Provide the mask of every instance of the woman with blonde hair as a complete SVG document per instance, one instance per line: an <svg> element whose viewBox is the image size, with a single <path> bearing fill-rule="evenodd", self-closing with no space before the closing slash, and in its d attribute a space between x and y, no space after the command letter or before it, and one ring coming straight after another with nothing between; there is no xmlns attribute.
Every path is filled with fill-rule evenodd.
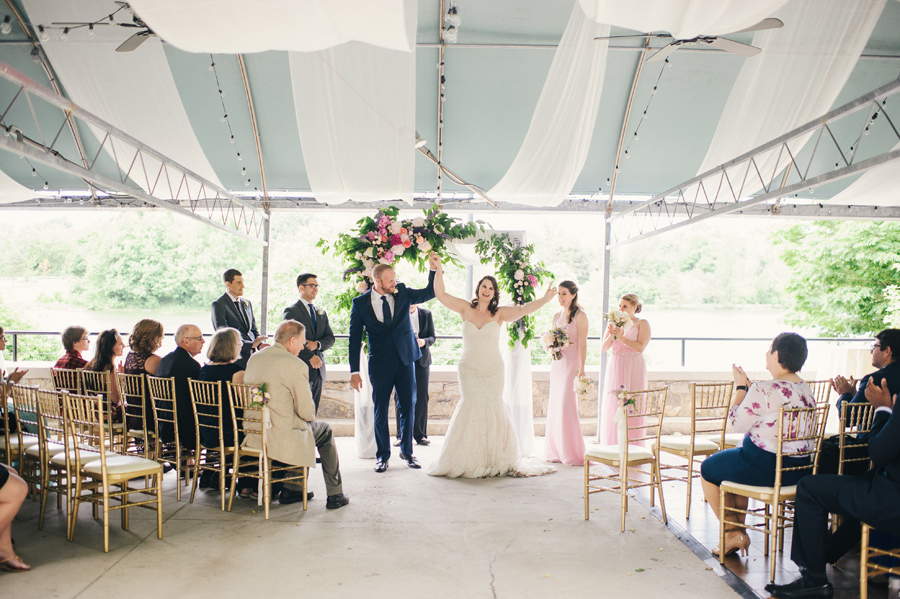
<svg viewBox="0 0 900 599"><path fill-rule="evenodd" d="M641 312L642 305L637 295L630 293L622 296L619 301L618 310L626 313L629 317L627 323L622 327L617 327L612 322L608 324L601 346L602 352L610 351L607 366L604 389L601 399L601 418L599 434L601 445L618 444L618 433L615 415L618 408L618 393L620 389L633 390L643 390L647 388L646 364L643 353L651 339L651 332L649 322L636 316Z"/></svg>

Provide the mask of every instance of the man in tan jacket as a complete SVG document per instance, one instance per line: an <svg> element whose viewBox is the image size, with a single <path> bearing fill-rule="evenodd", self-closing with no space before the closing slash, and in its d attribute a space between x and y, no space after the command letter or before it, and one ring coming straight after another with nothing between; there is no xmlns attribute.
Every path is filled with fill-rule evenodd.
<svg viewBox="0 0 900 599"><path fill-rule="evenodd" d="M266 383L270 398L268 402L272 426L266 433L269 456L273 459L291 465L315 467L317 447L320 455L328 497L326 509L337 509L349 503L349 498L343 494L338 455L330 424L315 420L315 407L309 385L308 366L296 356L305 345L305 327L296 320L285 320L277 327L274 344L252 355L248 363L244 379L244 384L257 385ZM293 503L302 500L302 489L289 488L287 483L281 493L280 504ZM259 435L249 435L244 442L245 447L261 449Z"/></svg>

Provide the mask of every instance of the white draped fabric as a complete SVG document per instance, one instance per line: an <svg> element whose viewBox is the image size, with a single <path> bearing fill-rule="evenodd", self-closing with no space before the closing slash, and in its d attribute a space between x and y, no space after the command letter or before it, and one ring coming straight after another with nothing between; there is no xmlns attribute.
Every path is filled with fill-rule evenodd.
<svg viewBox="0 0 900 599"><path fill-rule="evenodd" d="M891 206L900 206L900 168L896 161L892 162L870 169L846 189L831 199L829 203L860 205ZM900 144L896 144L891 151L900 150Z"/></svg>
<svg viewBox="0 0 900 599"><path fill-rule="evenodd" d="M177 163L214 183L219 182L194 133L181 100L159 38L150 38L135 52L118 53L114 50L133 30L115 27L97 28L95 39L88 38L85 28L71 31L65 43L55 34L42 44L69 98L78 106L106 121ZM109 9L110 3L104 0L81 0L77 3L59 2L55 0L25 0L24 5L32 24L81 21L85 14L104 15ZM127 155L116 156L119 166L126 172L130 169L134 151ZM147 185L141 168L140 176L133 170L133 180L147 190ZM159 170L157 164L148 165L147 171ZM156 197L168 197L159 189Z"/></svg>
<svg viewBox="0 0 900 599"><path fill-rule="evenodd" d="M290 67L297 121L306 168L312 193L319 202L333 204L348 201L380 201L400 199L412 203L414 180L415 107L416 53L375 47L357 41L321 51L290 54ZM404 0L405 31L410 47L414 47L416 28L416 0Z"/></svg>
<svg viewBox="0 0 900 599"><path fill-rule="evenodd" d="M753 44L763 50L759 55L745 60L727 101L714 137L698 173L703 173L791 130L829 111L856 64L882 10L886 0L794 0L772 15L784 21L784 28L754 33ZM771 176L776 157L773 153L761 166L761 170ZM807 139L789 144L795 156Z"/></svg>
<svg viewBox="0 0 900 599"><path fill-rule="evenodd" d="M569 194L585 163L595 125L604 79L608 45L607 41L595 41L593 37L609 35L609 26L597 24L586 16L580 5L576 3L553 60L524 141L514 161L504 176L487 194L493 200L539 206L556 206Z"/></svg>
<svg viewBox="0 0 900 599"><path fill-rule="evenodd" d="M688 39L701 35L714 36L742 30L772 15L771 13L787 2L787 0L669 0L630 0L626 2L619 0L579 0L584 12L596 21L641 32L669 32L677 39Z"/></svg>
<svg viewBox="0 0 900 599"><path fill-rule="evenodd" d="M356 441L357 457L364 459L375 459L377 452L377 446L374 429L374 403L372 393L372 388L368 372L368 356L365 351L361 351L360 360L360 376L362 380L362 391L354 391L354 436Z"/></svg>
<svg viewBox="0 0 900 599"><path fill-rule="evenodd" d="M134 0L129 3L145 23L170 44L189 52L218 53L250 53L271 50L302 51L317 51L352 41L395 50L408 51L412 50L405 26L405 12L410 8L405 0L254 0L250 2L243 0Z"/></svg>
<svg viewBox="0 0 900 599"><path fill-rule="evenodd" d="M518 457L522 458L534 455L534 430L531 355L530 350L522 347L521 343L517 342L515 349L511 350L504 340L501 350L505 366L504 378L503 401L511 420L518 439Z"/></svg>
<svg viewBox="0 0 900 599"><path fill-rule="evenodd" d="M33 191L21 185L0 170L0 204L5 204L33 199L35 195ZM43 184L43 180L39 183Z"/></svg>

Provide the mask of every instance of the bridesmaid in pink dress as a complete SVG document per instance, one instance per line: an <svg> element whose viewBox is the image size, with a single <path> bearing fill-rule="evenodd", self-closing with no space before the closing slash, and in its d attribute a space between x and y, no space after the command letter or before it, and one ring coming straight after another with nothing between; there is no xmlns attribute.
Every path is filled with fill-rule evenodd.
<svg viewBox="0 0 900 599"><path fill-rule="evenodd" d="M618 425L614 419L618 404L617 393L623 385L626 390L643 390L647 388L646 364L642 353L651 339L650 324L636 315L641 311L642 305L635 294L626 294L620 298L618 310L628 313L630 319L624 328L609 324L602 343L602 351L613 350L609 353L601 411L599 436L601 445L613 445L618 443ZM640 431L636 430L631 432L631 437L639 436Z"/></svg>
<svg viewBox="0 0 900 599"><path fill-rule="evenodd" d="M561 349L562 359L552 361L550 372L550 390L547 414L545 437L545 457L548 462L559 462L569 465L583 465L585 446L580 422L576 395L573 387L576 376L583 376L587 350L588 318L577 302L578 287L571 281L561 281L558 290L558 300L562 310L553 317L552 327L565 327L569 340L569 345Z"/></svg>

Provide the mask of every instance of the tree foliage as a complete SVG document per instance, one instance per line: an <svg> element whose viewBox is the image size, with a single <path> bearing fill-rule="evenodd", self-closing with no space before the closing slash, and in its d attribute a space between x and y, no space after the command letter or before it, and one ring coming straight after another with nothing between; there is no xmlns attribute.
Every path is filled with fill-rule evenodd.
<svg viewBox="0 0 900 599"><path fill-rule="evenodd" d="M884 222L854 222L816 221L790 227L773 237L782 247L781 259L791 270L787 290L795 302L787 317L796 325L817 327L825 334L840 335L873 333L885 328L891 302L886 290L900 280L900 224Z"/></svg>

